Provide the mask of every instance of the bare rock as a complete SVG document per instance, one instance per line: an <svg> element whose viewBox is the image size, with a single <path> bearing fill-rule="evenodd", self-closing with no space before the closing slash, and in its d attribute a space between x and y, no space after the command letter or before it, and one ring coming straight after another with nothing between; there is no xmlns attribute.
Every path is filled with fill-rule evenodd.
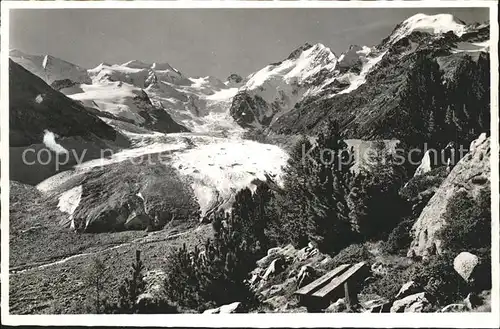
<svg viewBox="0 0 500 329"><path fill-rule="evenodd" d="M455 257L453 264L455 270L466 282L470 283L474 281L474 277L473 275L476 268L479 263L479 258L475 255L468 252L462 252Z"/></svg>
<svg viewBox="0 0 500 329"><path fill-rule="evenodd" d="M419 289L419 287L414 281L410 281L404 284L403 284L401 288L395 297L395 299L401 299L410 295L417 293Z"/></svg>
<svg viewBox="0 0 500 329"><path fill-rule="evenodd" d="M240 313L242 310L242 303L240 302L234 302L230 304L223 305L217 308L205 310L202 314L221 314Z"/></svg>
<svg viewBox="0 0 500 329"><path fill-rule="evenodd" d="M270 276L275 275L283 271L284 269L284 259L280 258L278 258L273 260L262 277L262 280L268 280Z"/></svg>
<svg viewBox="0 0 500 329"><path fill-rule="evenodd" d="M277 247L271 248L268 250L267 255L260 259L256 262L257 266L263 268L267 268L272 261L278 258L295 258L297 254L297 250L293 245L289 244L284 247Z"/></svg>
<svg viewBox="0 0 500 329"><path fill-rule="evenodd" d="M220 308L220 312L221 314L238 313L241 311L242 307L242 303L240 302L233 302L233 303L221 306Z"/></svg>
<svg viewBox="0 0 500 329"><path fill-rule="evenodd" d="M312 266L308 265L303 265L305 266L302 266L297 276L297 287L300 288L308 284L314 280L316 276L316 271Z"/></svg>
<svg viewBox="0 0 500 329"><path fill-rule="evenodd" d="M473 293L469 293L465 299L464 298L464 303L467 308L469 311L474 309L478 306L481 305L482 301L480 297Z"/></svg>
<svg viewBox="0 0 500 329"><path fill-rule="evenodd" d="M363 307L364 307L366 313L384 313L389 311L390 309L390 301L385 298L380 298L372 300L363 303Z"/></svg>
<svg viewBox="0 0 500 329"><path fill-rule="evenodd" d="M146 305L154 300L154 296L150 293L143 293L138 296L136 302L137 305Z"/></svg>
<svg viewBox="0 0 500 329"><path fill-rule="evenodd" d="M412 241L407 255L424 256L425 252L435 247L436 253L440 254L442 251L442 242L438 233L446 223L444 217L445 212L451 198L459 191L464 191L472 197L477 197L481 189L490 184L490 138L483 134L478 139L471 144L470 151L465 157L460 160L443 182L423 210L411 230L410 233ZM472 178L481 176L485 178L479 181Z"/></svg>
<svg viewBox="0 0 500 329"><path fill-rule="evenodd" d="M417 176L424 174L430 171L431 171L432 167L431 168L430 150L427 150L424 155L419 166L416 170L414 176L414 177Z"/></svg>
<svg viewBox="0 0 500 329"><path fill-rule="evenodd" d="M347 306L344 299L342 298L341 298L337 300L337 301L333 303L326 309L325 310L326 313L339 313L345 311L347 308Z"/></svg>
<svg viewBox="0 0 500 329"><path fill-rule="evenodd" d="M462 312L467 312L468 310L466 306L467 305L455 303L457 304L451 304L446 306L440 310L441 313L445 313Z"/></svg>
<svg viewBox="0 0 500 329"><path fill-rule="evenodd" d="M425 306L429 305L429 302L424 291L416 294L410 295L402 299L395 301L392 306L390 310L391 313L416 312L422 312Z"/></svg>

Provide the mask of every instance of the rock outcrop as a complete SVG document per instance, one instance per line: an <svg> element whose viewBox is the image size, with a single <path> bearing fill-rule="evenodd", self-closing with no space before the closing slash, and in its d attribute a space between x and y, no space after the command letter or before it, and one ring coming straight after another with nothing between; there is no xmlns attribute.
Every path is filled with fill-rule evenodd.
<svg viewBox="0 0 500 329"><path fill-rule="evenodd" d="M409 281L403 285L395 297L397 299L401 299L413 294L417 293L419 288L417 284L413 281Z"/></svg>
<svg viewBox="0 0 500 329"><path fill-rule="evenodd" d="M217 308L206 310L202 313L205 314L224 314L237 313L241 312L242 307L242 303L240 302L233 302L233 303L225 305L223 305Z"/></svg>
<svg viewBox="0 0 500 329"><path fill-rule="evenodd" d="M390 310L391 313L414 312L414 313L418 312L422 312L427 305L429 305L429 302L426 296L425 292L421 292L421 293L410 295L402 299L395 301L392 306Z"/></svg>
<svg viewBox="0 0 500 329"><path fill-rule="evenodd" d="M464 304L460 304L456 303L457 304L451 304L446 306L440 310L440 312L445 313L461 312L465 312L469 310L467 308Z"/></svg>
<svg viewBox="0 0 500 329"><path fill-rule="evenodd" d="M412 240L408 255L413 254L419 256L427 256L431 250L435 249L438 254L442 251L440 238L438 234L445 224L444 214L451 198L460 191L466 191L471 197L476 197L482 188L489 187L490 183L490 138L486 137L486 134L481 134L481 136L471 144L470 151L465 157L460 160L450 173L430 200L411 229L411 234Z"/></svg>
<svg viewBox="0 0 500 329"><path fill-rule="evenodd" d="M419 166L416 170L414 176L418 176L428 172L432 169L431 165L430 152L431 151L427 150L424 155Z"/></svg>

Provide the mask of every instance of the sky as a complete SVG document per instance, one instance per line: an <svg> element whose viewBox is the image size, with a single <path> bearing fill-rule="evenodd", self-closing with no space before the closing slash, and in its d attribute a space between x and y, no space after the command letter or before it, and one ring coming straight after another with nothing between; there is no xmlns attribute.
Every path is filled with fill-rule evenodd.
<svg viewBox="0 0 500 329"><path fill-rule="evenodd" d="M306 43L322 43L329 48L338 56L352 44L373 46L390 34L396 24L419 12L427 14L449 13L466 22L483 22L488 20L488 8L389 8L350 9L330 8L241 9L41 9L19 9L10 11L10 49L15 48L30 54L51 55L87 68L95 67L102 62L118 64L134 59L149 63L158 62L167 62L188 76L201 76L212 75L224 80L231 72L245 76L269 64L286 58L293 50Z"/></svg>

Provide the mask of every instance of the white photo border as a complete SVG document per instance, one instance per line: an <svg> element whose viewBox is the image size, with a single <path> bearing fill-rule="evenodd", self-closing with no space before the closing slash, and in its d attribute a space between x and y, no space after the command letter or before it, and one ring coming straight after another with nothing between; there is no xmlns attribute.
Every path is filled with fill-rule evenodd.
<svg viewBox="0 0 500 329"><path fill-rule="evenodd" d="M41 325L64 326L78 325L101 326L166 327L308 327L448 327L465 328L500 328L499 277L499 231L499 142L498 129L499 125L498 106L498 19L497 1L401 1L397 1L204 1L2 1L1 10L1 59L0 108L1 138L0 149L2 162L1 167L1 311L2 325ZM490 15L491 95L491 162L492 216L492 296L490 313L421 313L383 314L359 313L318 314L304 313L270 314L219 314L213 315L195 314L133 315L12 315L8 314L9 268L9 167L8 163L9 149L9 99L8 55L9 43L9 13L11 9L106 8L160 8L164 9L173 8L409 8L433 7L444 8L461 8L476 7L489 8Z"/></svg>

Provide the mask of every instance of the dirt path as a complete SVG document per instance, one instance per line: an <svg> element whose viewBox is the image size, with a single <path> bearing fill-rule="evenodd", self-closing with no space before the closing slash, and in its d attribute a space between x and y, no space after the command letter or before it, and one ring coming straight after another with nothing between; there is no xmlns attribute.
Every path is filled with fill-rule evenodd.
<svg viewBox="0 0 500 329"><path fill-rule="evenodd" d="M198 228L193 228L182 232L173 234L168 234L162 237L160 236L166 232L161 231L153 232L144 237L138 238L131 241L127 242L117 245L92 252L76 254L64 258L53 262L49 262L44 264L39 265L27 265L28 267L21 270L17 270L10 271L10 275L16 275L24 273L30 271L38 269L42 269L53 266L60 265L72 260L96 255L135 244L145 244L161 242L170 240L191 233Z"/></svg>

